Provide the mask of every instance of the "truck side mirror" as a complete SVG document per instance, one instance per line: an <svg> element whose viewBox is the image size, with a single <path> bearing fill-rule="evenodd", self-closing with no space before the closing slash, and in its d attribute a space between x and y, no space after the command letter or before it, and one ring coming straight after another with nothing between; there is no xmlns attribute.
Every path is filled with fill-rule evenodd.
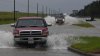
<svg viewBox="0 0 100 56"><path fill-rule="evenodd" d="M52 24L47 24L47 26L52 26Z"/></svg>
<svg viewBox="0 0 100 56"><path fill-rule="evenodd" d="M11 24L11 27L15 27L15 24Z"/></svg>

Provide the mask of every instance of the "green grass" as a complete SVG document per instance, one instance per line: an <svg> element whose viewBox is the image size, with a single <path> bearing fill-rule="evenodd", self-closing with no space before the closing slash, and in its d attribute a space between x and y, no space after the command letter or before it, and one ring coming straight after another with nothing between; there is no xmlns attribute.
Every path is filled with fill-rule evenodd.
<svg viewBox="0 0 100 56"><path fill-rule="evenodd" d="M14 22L14 20L2 20L1 22L0 20L0 25L5 24L15 23Z"/></svg>
<svg viewBox="0 0 100 56"><path fill-rule="evenodd" d="M3 24L7 24L15 22L13 20L14 16L13 12L0 12L0 25ZM27 13L20 12L16 12L16 19L20 17L24 17L28 15ZM30 13L29 16L37 16L37 14L35 13ZM40 17L42 17L42 14L39 14Z"/></svg>
<svg viewBox="0 0 100 56"><path fill-rule="evenodd" d="M93 25L87 22L84 22L82 21L78 24L72 24L74 25L87 28L94 27Z"/></svg>
<svg viewBox="0 0 100 56"><path fill-rule="evenodd" d="M84 37L80 37L80 40L85 41L87 42L85 43L77 43L72 45L71 47L79 50L87 53L100 52L100 37L95 36L89 37L90 36L86 36Z"/></svg>

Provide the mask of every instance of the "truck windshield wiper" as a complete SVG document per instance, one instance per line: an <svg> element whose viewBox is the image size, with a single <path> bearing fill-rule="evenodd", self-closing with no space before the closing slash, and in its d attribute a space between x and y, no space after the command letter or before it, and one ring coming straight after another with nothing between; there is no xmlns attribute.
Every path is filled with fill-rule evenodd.
<svg viewBox="0 0 100 56"><path fill-rule="evenodd" d="M28 26L18 26L18 28L26 27Z"/></svg>
<svg viewBox="0 0 100 56"><path fill-rule="evenodd" d="M18 28L29 27L43 27L41 26L17 26Z"/></svg>
<svg viewBox="0 0 100 56"><path fill-rule="evenodd" d="M41 27L39 26L28 26L31 27Z"/></svg>

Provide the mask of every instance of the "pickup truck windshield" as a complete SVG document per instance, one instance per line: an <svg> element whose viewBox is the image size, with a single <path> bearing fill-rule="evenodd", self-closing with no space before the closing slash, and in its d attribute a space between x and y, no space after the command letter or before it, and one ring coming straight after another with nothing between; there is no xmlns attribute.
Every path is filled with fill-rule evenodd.
<svg viewBox="0 0 100 56"><path fill-rule="evenodd" d="M22 27L45 27L46 26L46 22L45 24L44 20L40 19L21 19L17 21L17 23L16 27L19 27L17 28Z"/></svg>

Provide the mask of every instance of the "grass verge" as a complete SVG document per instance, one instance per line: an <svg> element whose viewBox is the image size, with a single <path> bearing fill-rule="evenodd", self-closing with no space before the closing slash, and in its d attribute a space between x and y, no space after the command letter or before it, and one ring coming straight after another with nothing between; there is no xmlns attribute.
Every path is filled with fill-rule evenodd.
<svg viewBox="0 0 100 56"><path fill-rule="evenodd" d="M14 22L14 20L1 20L0 23L0 25L5 24L15 23Z"/></svg>
<svg viewBox="0 0 100 56"><path fill-rule="evenodd" d="M79 50L86 53L100 53L100 37L95 36L89 37L90 36L86 36L84 37L80 37L80 41L83 40L81 41L85 41L85 43L82 43L82 42L71 45L71 47Z"/></svg>
<svg viewBox="0 0 100 56"><path fill-rule="evenodd" d="M82 21L78 24L72 24L74 25L87 28L94 27L93 25L87 22L84 22Z"/></svg>
<svg viewBox="0 0 100 56"><path fill-rule="evenodd" d="M0 25L3 24L15 23L14 22L14 18L13 20L14 16L13 12L0 12ZM16 12L16 19L20 17L26 17L28 14L23 12ZM29 17L30 16L37 16L37 14L35 13L29 13ZM42 14L38 14L38 16L42 17ZM44 16L46 16L45 14Z"/></svg>

